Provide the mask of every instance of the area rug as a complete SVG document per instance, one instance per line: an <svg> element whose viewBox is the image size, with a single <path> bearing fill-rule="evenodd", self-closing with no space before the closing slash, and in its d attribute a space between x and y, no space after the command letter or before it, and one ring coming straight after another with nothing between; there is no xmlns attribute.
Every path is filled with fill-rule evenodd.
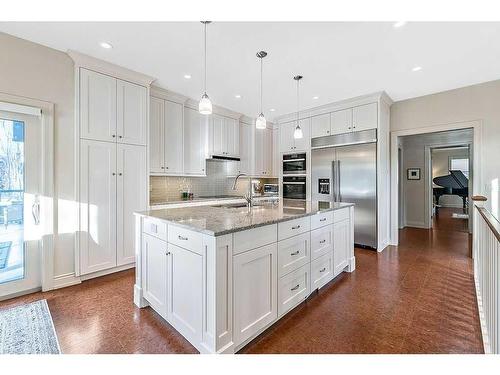
<svg viewBox="0 0 500 375"><path fill-rule="evenodd" d="M452 218L457 219L468 219L468 214L453 213L452 216Z"/></svg>
<svg viewBox="0 0 500 375"><path fill-rule="evenodd" d="M0 245L0 270L5 268L6 266L10 251L12 243L13 242L9 241L7 242L1 242Z"/></svg>
<svg viewBox="0 0 500 375"><path fill-rule="evenodd" d="M0 310L0 354L59 354L61 353L58 341L46 299L34 302L11 308Z"/></svg>

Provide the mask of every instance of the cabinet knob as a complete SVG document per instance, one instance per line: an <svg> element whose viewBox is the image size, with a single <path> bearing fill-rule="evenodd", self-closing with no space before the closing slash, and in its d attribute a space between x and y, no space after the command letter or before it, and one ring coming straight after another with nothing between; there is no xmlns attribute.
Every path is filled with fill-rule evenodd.
<svg viewBox="0 0 500 375"><path fill-rule="evenodd" d="M119 136L120 139L124 137L120 135Z"/></svg>
<svg viewBox="0 0 500 375"><path fill-rule="evenodd" d="M168 165L166 168L167 169L169 169Z"/></svg>
<svg viewBox="0 0 500 375"><path fill-rule="evenodd" d="M117 174L114 172L111 174L114 176Z"/></svg>
<svg viewBox="0 0 500 375"><path fill-rule="evenodd" d="M161 169L165 169L166 168L162 166Z"/></svg>
<svg viewBox="0 0 500 375"><path fill-rule="evenodd" d="M115 138L117 136L114 134L112 134L112 137Z"/></svg>
<svg viewBox="0 0 500 375"><path fill-rule="evenodd" d="M167 256L171 254L168 250L166 253Z"/></svg>
<svg viewBox="0 0 500 375"><path fill-rule="evenodd" d="M122 176L122 173L117 174L120 176Z"/></svg>

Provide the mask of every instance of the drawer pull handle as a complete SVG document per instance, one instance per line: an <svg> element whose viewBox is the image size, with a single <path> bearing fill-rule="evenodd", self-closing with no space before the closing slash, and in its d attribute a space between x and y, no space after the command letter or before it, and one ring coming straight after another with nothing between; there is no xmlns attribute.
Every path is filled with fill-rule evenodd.
<svg viewBox="0 0 500 375"><path fill-rule="evenodd" d="M292 226L292 228L291 229L293 230L298 229L302 226L298 225L296 226Z"/></svg>
<svg viewBox="0 0 500 375"><path fill-rule="evenodd" d="M319 271L321 273L325 271L326 271L326 267L325 267Z"/></svg>
<svg viewBox="0 0 500 375"><path fill-rule="evenodd" d="M178 235L178 239L181 240L186 241L189 239L186 237L184 237L180 235Z"/></svg>
<svg viewBox="0 0 500 375"><path fill-rule="evenodd" d="M321 219L318 221L322 222L326 221L327 218L326 217Z"/></svg>
<svg viewBox="0 0 500 375"><path fill-rule="evenodd" d="M294 252L289 255L293 256L297 255L301 252L297 250L297 251Z"/></svg>
<svg viewBox="0 0 500 375"><path fill-rule="evenodd" d="M295 287L291 288L291 291L293 291L297 290L300 286L298 283Z"/></svg>
<svg viewBox="0 0 500 375"><path fill-rule="evenodd" d="M320 240L319 243L322 244L326 242L326 239L322 239L324 240Z"/></svg>
<svg viewBox="0 0 500 375"><path fill-rule="evenodd" d="M166 254L167 256L171 254L172 253L167 251Z"/></svg>

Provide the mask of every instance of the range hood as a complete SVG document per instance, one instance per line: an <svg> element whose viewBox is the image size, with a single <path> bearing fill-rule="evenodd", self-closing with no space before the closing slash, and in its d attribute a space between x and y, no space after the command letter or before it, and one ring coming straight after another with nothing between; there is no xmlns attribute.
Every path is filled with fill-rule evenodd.
<svg viewBox="0 0 500 375"><path fill-rule="evenodd" d="M208 160L221 161L240 161L240 158L238 157L226 156L216 155L212 155L207 158Z"/></svg>

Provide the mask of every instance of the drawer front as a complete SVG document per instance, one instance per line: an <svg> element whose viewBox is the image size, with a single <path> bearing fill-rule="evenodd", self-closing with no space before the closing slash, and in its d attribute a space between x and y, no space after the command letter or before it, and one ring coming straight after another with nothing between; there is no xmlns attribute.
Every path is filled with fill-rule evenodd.
<svg viewBox="0 0 500 375"><path fill-rule="evenodd" d="M152 218L144 217L142 223L142 231L145 233L158 238L162 240L167 241L167 224L157 219Z"/></svg>
<svg viewBox="0 0 500 375"><path fill-rule="evenodd" d="M304 217L302 218L296 219L278 223L278 241L306 232L310 230L310 217Z"/></svg>
<svg viewBox="0 0 500 375"><path fill-rule="evenodd" d="M322 227L311 231L311 260L316 259L323 255L333 251L333 224L328 226Z"/></svg>
<svg viewBox="0 0 500 375"><path fill-rule="evenodd" d="M333 211L328 211L330 212L324 212L311 216L311 230L319 228L333 223Z"/></svg>
<svg viewBox="0 0 500 375"><path fill-rule="evenodd" d="M236 255L252 249L254 249L265 245L277 242L277 224L268 225L234 233L233 236L233 255Z"/></svg>
<svg viewBox="0 0 500 375"><path fill-rule="evenodd" d="M348 207L333 211L334 216L333 217L334 224L335 223L348 219L349 219L350 214L349 216L350 208Z"/></svg>
<svg viewBox="0 0 500 375"><path fill-rule="evenodd" d="M328 253L317 259L311 262L311 290L314 290L320 288L333 279L333 253Z"/></svg>
<svg viewBox="0 0 500 375"><path fill-rule="evenodd" d="M203 245L202 234L198 232L193 231L180 227L174 225L170 225L168 232L168 242L180 247L194 252L201 255L203 254Z"/></svg>
<svg viewBox="0 0 500 375"><path fill-rule="evenodd" d="M292 237L282 241L278 242L278 276L280 277L289 273L301 267L310 262L310 233L309 232L296 236Z"/></svg>
<svg viewBox="0 0 500 375"><path fill-rule="evenodd" d="M306 299L310 292L310 264L307 264L283 277L278 280L278 316L280 317Z"/></svg>

